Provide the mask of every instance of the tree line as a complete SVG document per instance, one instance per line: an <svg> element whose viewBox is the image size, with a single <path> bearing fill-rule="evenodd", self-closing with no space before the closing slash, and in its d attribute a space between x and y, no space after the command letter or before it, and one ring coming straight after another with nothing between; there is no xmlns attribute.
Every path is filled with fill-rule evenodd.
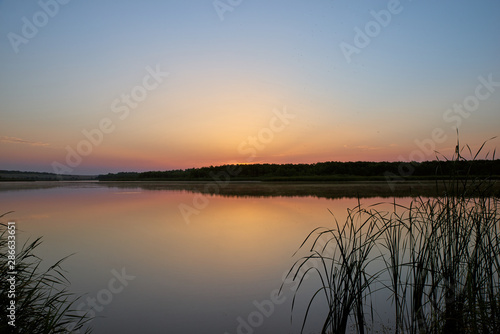
<svg viewBox="0 0 500 334"><path fill-rule="evenodd" d="M222 175L227 175L233 181L257 180L264 181L304 181L367 180L385 180L389 178L406 179L432 179L459 176L498 177L500 169L500 160L451 161L398 162L370 162L366 161L352 162L339 162L333 161L308 164L250 164L228 165L161 171L111 173L97 176L99 181L142 181L155 180L188 181L200 181L213 179Z"/></svg>

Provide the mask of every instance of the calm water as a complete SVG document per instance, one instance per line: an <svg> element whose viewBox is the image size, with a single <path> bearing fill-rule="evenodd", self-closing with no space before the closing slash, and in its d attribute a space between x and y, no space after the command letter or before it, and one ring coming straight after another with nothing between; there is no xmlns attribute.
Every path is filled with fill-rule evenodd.
<svg viewBox="0 0 500 334"><path fill-rule="evenodd" d="M353 207L358 203L356 198L329 199L312 196L275 196L271 197L207 195L198 205L199 210L192 205L198 193L189 190L156 188L152 190L134 186L126 187L106 186L95 183L65 183L55 187L15 184L0 184L0 212L16 211L5 218L16 222L21 240L43 236L44 241L37 253L48 267L64 256L74 253L64 264L73 292L86 295L79 305L81 310L94 312L97 317L90 323L96 333L299 333L306 300L299 300L294 320L290 324L290 310L294 283L286 282L282 295L278 297L274 294L283 281L283 277L295 260L292 255L310 231L318 226L331 226L332 218L329 208L341 222L346 214L346 208ZM188 223L178 207L183 204L197 210L191 215ZM320 319L324 314L319 302L310 320ZM319 320L315 325L311 325L306 332L318 332L321 324ZM361 200L367 205L383 200L379 198ZM312 277L308 282L311 292L317 283Z"/></svg>

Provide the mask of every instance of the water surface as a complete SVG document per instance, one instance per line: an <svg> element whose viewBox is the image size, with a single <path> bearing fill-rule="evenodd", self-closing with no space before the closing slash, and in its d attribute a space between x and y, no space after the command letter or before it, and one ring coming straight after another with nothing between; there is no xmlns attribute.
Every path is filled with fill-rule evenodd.
<svg viewBox="0 0 500 334"><path fill-rule="evenodd" d="M346 209L359 203L357 198L328 198L316 195L248 194L253 185L243 187L240 196L233 187L232 194L203 194L203 205L194 206L194 200L203 190L201 185L188 187L145 184L107 184L76 182L59 183L0 183L0 211L16 211L5 218L16 221L22 240L43 236L44 241L38 252L47 267L64 256L74 253L64 264L71 282L71 290L79 294L86 294L80 306L82 310L94 312L97 316L91 323L95 333L250 333L299 333L306 299L298 301L296 317L290 324L290 307L295 284L287 282L280 297L276 296L276 291L282 283L284 275L296 259L291 257L310 231L319 226L332 226L332 216L329 209L341 222L346 215ZM178 206L196 208L186 221ZM366 205L391 199L375 197L360 200ZM321 319L324 311L319 304L310 320ZM319 321L305 332L319 332ZM314 278L310 279L310 292L315 286ZM114 278L119 273L126 278L120 281ZM85 302L86 298L96 299L96 304Z"/></svg>

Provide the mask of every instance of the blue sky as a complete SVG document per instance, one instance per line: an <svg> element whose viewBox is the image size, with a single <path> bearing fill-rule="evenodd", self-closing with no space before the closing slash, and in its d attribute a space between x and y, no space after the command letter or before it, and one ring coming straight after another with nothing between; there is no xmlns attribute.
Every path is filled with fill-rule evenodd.
<svg viewBox="0 0 500 334"><path fill-rule="evenodd" d="M419 148L415 141L431 140L435 128L445 131L446 140L434 141L436 148L445 153L451 152L456 141L453 123L442 118L447 109L473 95L482 77L500 83L500 1L297 1L230 0L212 1L81 1L77 0L13 1L0 1L0 169L54 171L54 161L75 173L101 173L111 171L183 168L232 162L312 162L332 160L405 160ZM475 147L499 132L500 87L493 87L494 91L460 122L461 139ZM113 101L142 83L148 68L162 68L169 75L123 121L110 108ZM282 132L275 133L272 140L259 146L258 155L251 159L237 150L242 143L268 126L275 108L285 108L296 116ZM77 151L78 144L85 139L81 131L95 129L103 118L109 118L115 127L74 166L69 166L66 160L69 150ZM354 46L358 27L365 34L367 26L379 26L368 43L348 60L340 47L344 42ZM36 34L14 48L10 38L15 34L23 38L25 19L33 24L40 19ZM389 8L397 8L385 26L377 22L372 13L390 13ZM219 15L213 3L233 9ZM433 154L423 154L426 160L435 158ZM53 10L52 18L43 7Z"/></svg>

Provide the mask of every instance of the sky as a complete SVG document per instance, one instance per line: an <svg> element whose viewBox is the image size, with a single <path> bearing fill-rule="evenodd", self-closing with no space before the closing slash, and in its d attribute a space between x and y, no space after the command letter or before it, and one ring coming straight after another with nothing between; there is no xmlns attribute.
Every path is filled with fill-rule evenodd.
<svg viewBox="0 0 500 334"><path fill-rule="evenodd" d="M235 163L313 163L323 161L413 161L434 160L437 152L449 157L454 153L458 131L461 145L467 144L475 151L486 140L500 134L500 2L496 0L400 0L349 1L345 0L115 0L46 0L34 1L0 0L0 170L18 170L75 174L95 174L123 171L167 170ZM500 142L498 138L487 142L485 150L492 152Z"/></svg>

